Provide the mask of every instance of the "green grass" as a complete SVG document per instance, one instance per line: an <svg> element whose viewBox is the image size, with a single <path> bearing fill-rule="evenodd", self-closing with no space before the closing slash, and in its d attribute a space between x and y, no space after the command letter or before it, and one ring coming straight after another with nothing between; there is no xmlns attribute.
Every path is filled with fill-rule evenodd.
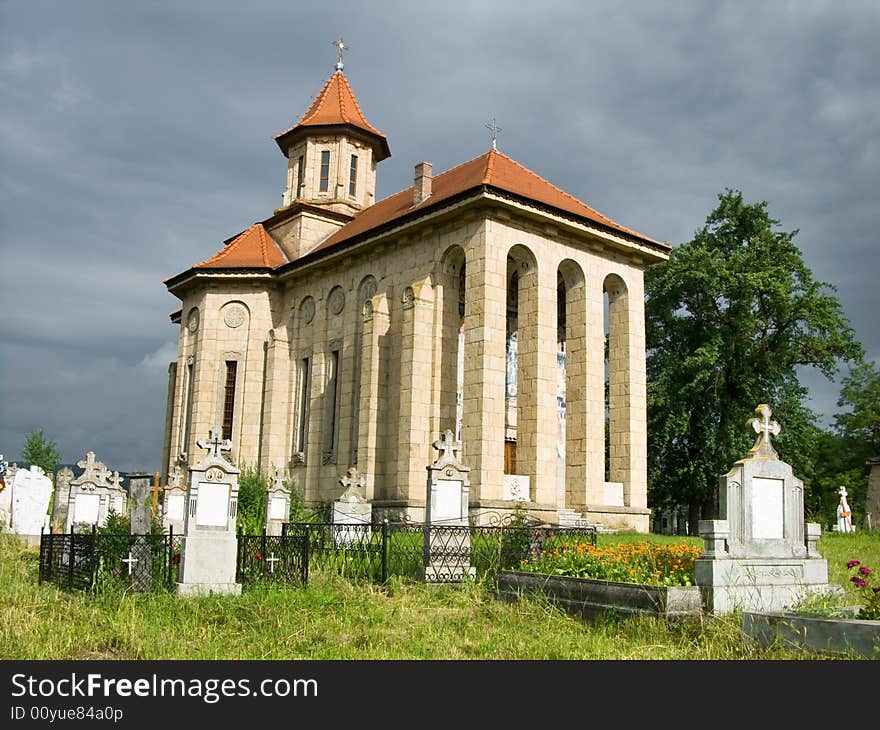
<svg viewBox="0 0 880 730"><path fill-rule="evenodd" d="M67 593L37 581L37 553L7 535L0 535L0 659L471 659L618 660L622 659L729 660L805 659L828 658L771 647L766 650L744 646L737 615L667 625L660 619L607 617L593 623L584 622L537 598L509 603L496 600L486 585L434 586L392 580L387 586L354 585L334 575L314 573L307 588L248 588L241 596L182 598L170 593L136 594L121 592L98 594ZM849 575L844 563L851 558L880 569L880 534L824 535L818 549L828 561L831 580L845 584ZM645 535L602 535L599 541L645 539ZM682 539L649 536L664 542Z"/></svg>

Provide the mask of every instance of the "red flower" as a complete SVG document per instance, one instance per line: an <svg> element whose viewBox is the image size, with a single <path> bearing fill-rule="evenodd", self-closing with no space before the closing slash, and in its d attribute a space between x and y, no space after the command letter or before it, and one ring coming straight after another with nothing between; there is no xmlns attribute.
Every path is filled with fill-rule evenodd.
<svg viewBox="0 0 880 730"><path fill-rule="evenodd" d="M880 586L875 586L877 587L872 587L872 591L876 594L876 593L880 593Z"/></svg>
<svg viewBox="0 0 880 730"><path fill-rule="evenodd" d="M254 556L256 560L261 560L263 556L262 555L260 552L256 552Z"/></svg>
<svg viewBox="0 0 880 730"><path fill-rule="evenodd" d="M863 567L860 567L858 572L863 575L871 575L872 572L870 568L862 566Z"/></svg>
<svg viewBox="0 0 880 730"><path fill-rule="evenodd" d="M852 568L860 565L860 561L856 560L852 560L847 563L847 568Z"/></svg>

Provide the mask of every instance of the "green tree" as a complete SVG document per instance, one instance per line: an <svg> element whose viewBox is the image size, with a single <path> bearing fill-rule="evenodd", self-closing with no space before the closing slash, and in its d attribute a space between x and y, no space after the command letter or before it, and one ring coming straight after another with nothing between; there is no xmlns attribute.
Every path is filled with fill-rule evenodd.
<svg viewBox="0 0 880 730"><path fill-rule="evenodd" d="M741 192L729 189L718 195L719 203L692 240L674 249L668 261L650 267L646 273L646 328L648 365L649 499L655 509L687 505L691 532L696 533L698 519L714 517L717 481L753 444L745 425L759 403L768 403L784 429L776 442L778 451L800 474L811 469L810 451L820 435L811 412L803 404L806 392L797 379L797 367L813 366L830 379L841 360L858 362L863 352L842 312L832 286L814 280L793 240L797 232L775 231L778 222L767 214L767 203L745 204Z"/></svg>
<svg viewBox="0 0 880 730"><path fill-rule="evenodd" d="M21 454L22 460L28 464L40 466L50 478L54 478L54 471L60 460L60 456L56 449L56 443L52 441L45 441L42 428L37 428L28 434Z"/></svg>

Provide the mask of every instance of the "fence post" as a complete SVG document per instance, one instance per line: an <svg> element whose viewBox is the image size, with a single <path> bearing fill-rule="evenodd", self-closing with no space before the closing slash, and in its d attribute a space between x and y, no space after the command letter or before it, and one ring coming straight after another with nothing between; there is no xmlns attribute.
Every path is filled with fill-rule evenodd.
<svg viewBox="0 0 880 730"><path fill-rule="evenodd" d="M97 528L96 524L92 524L92 529L90 545L91 547L91 553L89 561L90 572L89 573L89 582L88 589L90 590L94 587L98 566L99 559L97 556L97 543L96 532Z"/></svg>
<svg viewBox="0 0 880 730"><path fill-rule="evenodd" d="M52 579L52 571L54 559L54 549L53 551L54 543L54 535L50 532L48 536L48 560L47 579L50 583Z"/></svg>
<svg viewBox="0 0 880 730"><path fill-rule="evenodd" d="M45 526L41 527L40 542L40 549L39 554L40 556L38 570L38 585L42 583L43 571L44 549L43 539L44 537L44 527Z"/></svg>
<svg viewBox="0 0 880 730"><path fill-rule="evenodd" d="M167 586L169 590L173 588L173 567L174 541L173 524L169 524L169 532L167 537L168 541L168 559L167 582Z"/></svg>
<svg viewBox="0 0 880 730"><path fill-rule="evenodd" d="M266 554L267 545L266 532L266 527L264 526L262 530L260 549L261 558L260 573L261 577L265 577L265 566L267 557Z"/></svg>
<svg viewBox="0 0 880 730"><path fill-rule="evenodd" d="M389 545L388 540L388 521L387 517L383 519L382 528L382 550L381 573L382 583L387 582L388 576L388 549Z"/></svg>
<svg viewBox="0 0 880 730"><path fill-rule="evenodd" d="M308 527L307 527L299 532L302 536L301 575L303 588L307 585L309 572L309 550L310 536Z"/></svg>
<svg viewBox="0 0 880 730"><path fill-rule="evenodd" d="M68 577L68 590L72 589L75 547L74 536L74 527L71 523L69 538L69 554Z"/></svg>

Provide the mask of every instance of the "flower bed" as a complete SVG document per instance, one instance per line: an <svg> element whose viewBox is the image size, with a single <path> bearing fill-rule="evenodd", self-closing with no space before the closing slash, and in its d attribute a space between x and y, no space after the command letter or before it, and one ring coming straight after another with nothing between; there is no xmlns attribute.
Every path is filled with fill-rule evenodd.
<svg viewBox="0 0 880 730"><path fill-rule="evenodd" d="M525 594L538 594L546 597L572 614L588 619L609 612L625 615L645 614L675 620L702 615L701 595L698 586L659 586L518 571L502 570L495 574L495 592L498 597L505 600L515 600Z"/></svg>

